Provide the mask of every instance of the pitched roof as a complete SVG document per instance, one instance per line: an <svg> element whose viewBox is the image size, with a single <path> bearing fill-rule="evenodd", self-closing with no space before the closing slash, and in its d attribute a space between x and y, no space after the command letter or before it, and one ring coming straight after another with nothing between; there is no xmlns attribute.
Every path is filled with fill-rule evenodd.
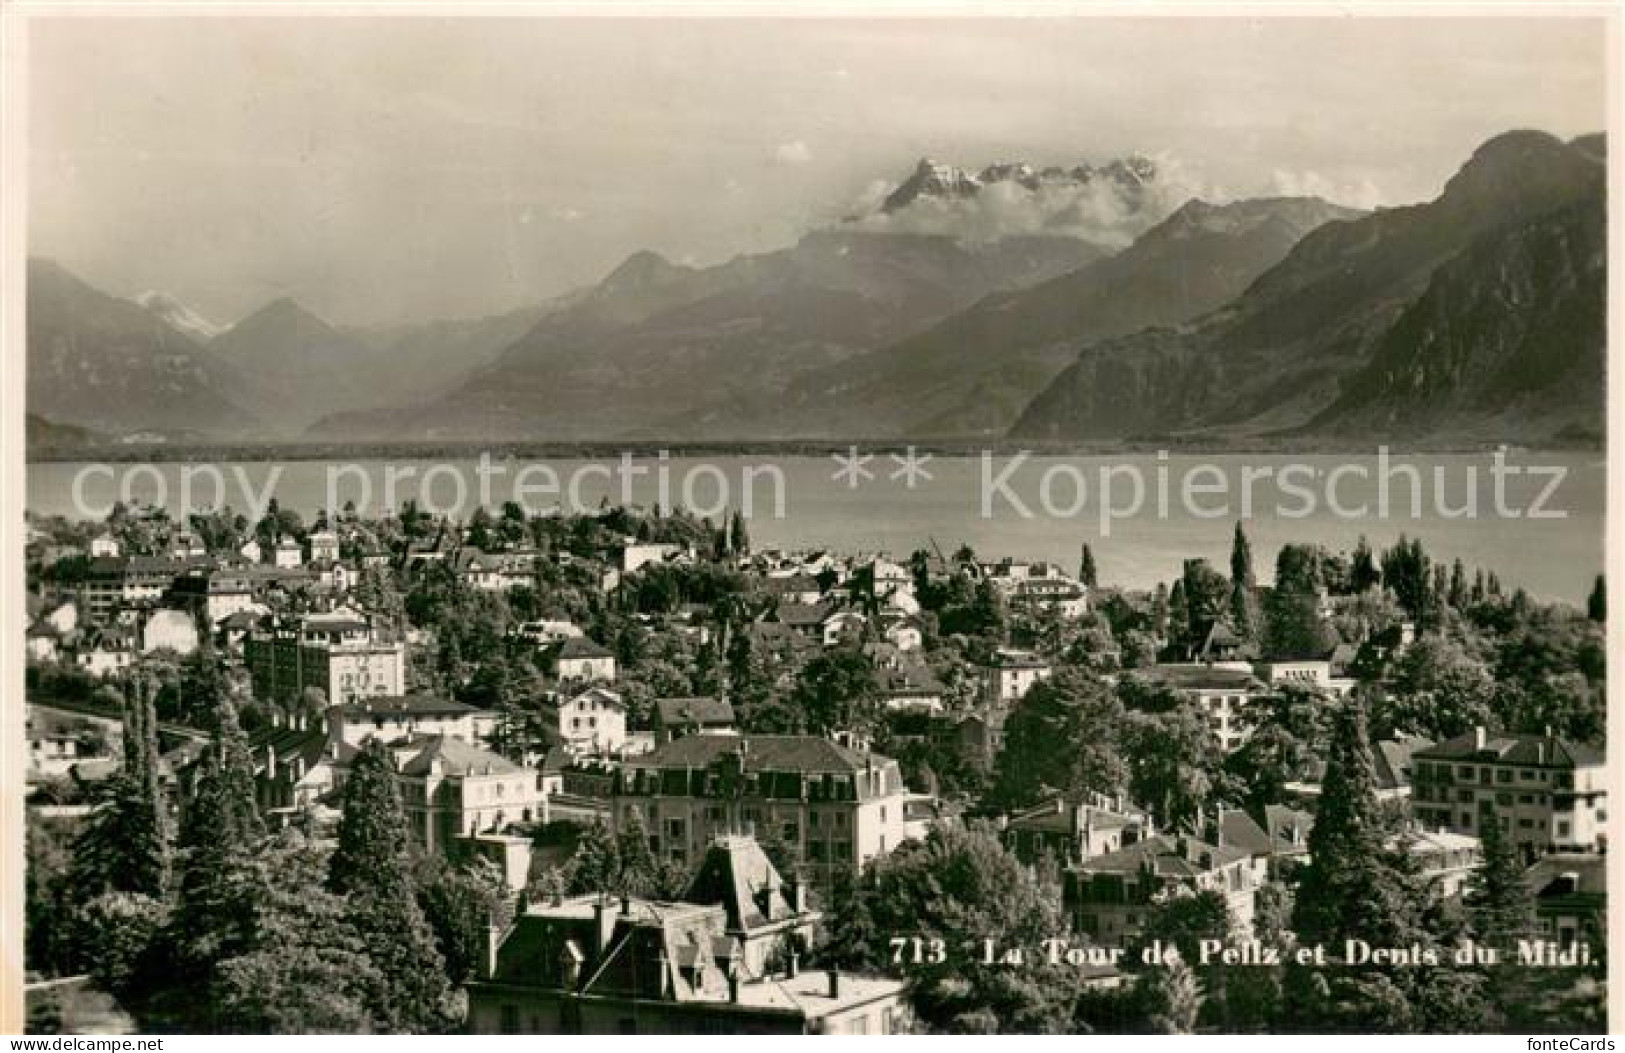
<svg viewBox="0 0 1625 1053"><path fill-rule="evenodd" d="M656 714L661 726L666 727L696 725L703 726L733 725L735 718L734 710L728 702L710 697L692 697L688 698L663 698L656 701Z"/></svg>
<svg viewBox="0 0 1625 1053"><path fill-rule="evenodd" d="M739 736L687 736L663 745L651 752L627 761L628 768L705 768L727 753L742 754L746 771L791 771L807 773L848 773L866 770L871 763L878 765L892 763L889 758L854 750L824 738L805 735L743 735Z"/></svg>
<svg viewBox="0 0 1625 1053"><path fill-rule="evenodd" d="M683 897L686 902L705 904L721 903L727 911L729 933L744 933L794 916L795 912L783 878L754 838L746 836L722 836L713 840Z"/></svg>
<svg viewBox="0 0 1625 1053"><path fill-rule="evenodd" d="M1199 663L1165 663L1134 671L1133 675L1153 683L1160 683L1177 690L1248 690L1262 686L1250 671L1217 667Z"/></svg>
<svg viewBox="0 0 1625 1053"><path fill-rule="evenodd" d="M1414 753L1418 759L1445 760L1473 760L1541 767L1564 768L1602 765L1604 758L1602 752L1587 745L1568 742L1554 736L1530 735L1494 735L1476 729Z"/></svg>
<svg viewBox="0 0 1625 1053"><path fill-rule="evenodd" d="M587 659L610 658L614 657L613 653L590 639L583 637L572 637L564 640L560 646L557 655L558 659Z"/></svg>
<svg viewBox="0 0 1625 1053"><path fill-rule="evenodd" d="M832 609L826 604L780 603L773 615L778 622L787 625L799 625L803 626L820 624L832 614Z"/></svg>
<svg viewBox="0 0 1625 1053"><path fill-rule="evenodd" d="M453 716L486 712L473 706L427 693L419 693L401 696L372 696L358 699L344 706L345 715L409 714Z"/></svg>
<svg viewBox="0 0 1625 1053"><path fill-rule="evenodd" d="M1198 876L1248 857L1250 853L1242 849L1212 845L1192 836L1164 834L1151 837L1111 853L1091 858L1072 868L1082 873L1135 874L1148 866L1157 877L1183 878Z"/></svg>

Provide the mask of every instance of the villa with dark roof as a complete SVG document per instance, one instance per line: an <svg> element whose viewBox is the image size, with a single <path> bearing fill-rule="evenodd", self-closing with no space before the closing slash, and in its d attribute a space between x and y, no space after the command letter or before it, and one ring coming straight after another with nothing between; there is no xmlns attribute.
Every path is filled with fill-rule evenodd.
<svg viewBox="0 0 1625 1053"><path fill-rule="evenodd" d="M616 659L613 653L594 641L585 637L572 637L563 640L558 646L554 654L555 672L558 679L563 682L611 682L616 679L617 671Z"/></svg>
<svg viewBox="0 0 1625 1053"><path fill-rule="evenodd" d="M839 873L856 874L867 860L894 848L907 837L905 803L910 797L896 760L856 750L816 736L764 735L689 735L627 760L615 781L612 814L616 829L625 829L635 813L641 817L657 858L687 864L716 836L743 831L773 832L797 853L814 885L828 890Z"/></svg>
<svg viewBox="0 0 1625 1053"><path fill-rule="evenodd" d="M732 706L726 701L708 697L684 697L680 698L663 698L656 701L652 721L656 744L661 744L689 734L729 734L734 730L735 714Z"/></svg>
<svg viewBox="0 0 1625 1053"><path fill-rule="evenodd" d="M1415 817L1426 825L1472 835L1480 835L1484 823L1495 820L1529 860L1550 851L1598 851L1607 845L1605 755L1599 750L1549 735L1492 735L1482 725L1462 735L1413 754L1414 777L1412 808Z"/></svg>
<svg viewBox="0 0 1625 1053"><path fill-rule="evenodd" d="M522 767L493 752L452 737L439 735L407 740L394 748L402 800L410 828L426 850L443 853L453 851L460 841L483 833L503 831L509 824L545 821L545 802L538 771Z"/></svg>
<svg viewBox="0 0 1625 1053"><path fill-rule="evenodd" d="M1267 861L1244 848L1210 843L1185 834L1162 834L1143 839L1115 852L1085 860L1064 871L1063 904L1076 929L1105 946L1127 947L1140 934L1156 897L1171 891L1213 892L1223 897L1240 935L1251 933L1258 890L1267 882Z"/></svg>
<svg viewBox="0 0 1625 1053"><path fill-rule="evenodd" d="M488 738L495 731L496 713L427 693L416 694L365 698L346 704L329 706L325 714L329 736L357 747L374 737L387 744L412 735L441 735L473 744Z"/></svg>

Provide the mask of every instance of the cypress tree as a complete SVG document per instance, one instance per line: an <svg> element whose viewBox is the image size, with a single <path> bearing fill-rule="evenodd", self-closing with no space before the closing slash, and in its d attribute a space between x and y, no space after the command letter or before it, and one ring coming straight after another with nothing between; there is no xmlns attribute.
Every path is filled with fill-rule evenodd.
<svg viewBox="0 0 1625 1053"><path fill-rule="evenodd" d="M1098 573L1095 559L1090 544L1084 543L1081 549L1079 581L1091 590L1098 588Z"/></svg>
<svg viewBox="0 0 1625 1053"><path fill-rule="evenodd" d="M1493 947L1506 956L1514 951L1520 938L1526 938L1532 930L1533 900L1514 845L1492 813L1487 813L1480 825L1483 865L1471 875L1466 899L1472 924L1479 943Z"/></svg>
<svg viewBox="0 0 1625 1053"><path fill-rule="evenodd" d="M1366 538L1362 535L1358 540L1351 560L1350 583L1353 592L1357 594L1363 593L1381 581L1381 575L1376 565L1372 550Z"/></svg>
<svg viewBox="0 0 1625 1053"><path fill-rule="evenodd" d="M200 774L183 815L180 842L184 851L180 866L178 904L172 920L170 936L184 985L207 983L221 962L248 951L254 939L259 903L264 892L256 878L254 855L265 832L255 804L252 761L231 700L218 696L215 704L217 732L199 764Z"/></svg>
<svg viewBox="0 0 1625 1053"><path fill-rule="evenodd" d="M640 813L634 810L626 827L618 833L615 841L618 860L617 891L638 895L649 895L657 873L658 864L650 848L648 830Z"/></svg>
<svg viewBox="0 0 1625 1053"><path fill-rule="evenodd" d="M1589 596L1587 606L1588 617L1592 622L1602 623L1606 621L1607 595L1604 575L1598 574L1595 579L1593 588Z"/></svg>
<svg viewBox="0 0 1625 1053"><path fill-rule="evenodd" d="M1318 813L1309 839L1310 863L1305 869L1295 903L1294 927L1305 944L1323 943L1335 954L1347 939L1363 939L1375 946L1407 946L1414 934L1414 922L1404 882L1389 860L1374 783L1364 703L1351 697L1338 712L1329 749Z"/></svg>
<svg viewBox="0 0 1625 1053"><path fill-rule="evenodd" d="M1253 565L1251 545L1239 520L1235 527L1230 561L1232 584L1234 588L1244 588L1250 591L1257 587Z"/></svg>
<svg viewBox="0 0 1625 1053"><path fill-rule="evenodd" d="M345 784L337 847L329 866L329 888L349 899L349 913L381 978L369 997L371 1012L384 1030L407 1033L437 1032L447 1027L447 975L431 930L421 910L408 870L408 832L391 757L385 746L373 740L357 755Z"/></svg>
<svg viewBox="0 0 1625 1053"><path fill-rule="evenodd" d="M170 822L161 782L154 697L155 685L144 673L125 685L124 736L124 769L111 784L109 804L87 833L87 848L100 849L106 868L103 874L110 888L161 897L169 883Z"/></svg>

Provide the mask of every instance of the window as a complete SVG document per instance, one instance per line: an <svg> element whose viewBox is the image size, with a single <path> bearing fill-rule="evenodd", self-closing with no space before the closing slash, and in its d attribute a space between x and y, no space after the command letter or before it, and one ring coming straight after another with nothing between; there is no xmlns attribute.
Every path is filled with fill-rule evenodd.
<svg viewBox="0 0 1625 1053"><path fill-rule="evenodd" d="M1501 768L1496 771L1496 778L1498 782L1504 783L1508 783L1512 781L1513 773L1511 769Z"/></svg>
<svg viewBox="0 0 1625 1053"><path fill-rule="evenodd" d="M1457 774L1461 777L1470 779L1474 776L1475 770L1472 765L1458 765Z"/></svg>
<svg viewBox="0 0 1625 1053"><path fill-rule="evenodd" d="M1558 821L1556 825L1556 836L1559 838L1568 838L1570 831L1570 824L1565 821Z"/></svg>

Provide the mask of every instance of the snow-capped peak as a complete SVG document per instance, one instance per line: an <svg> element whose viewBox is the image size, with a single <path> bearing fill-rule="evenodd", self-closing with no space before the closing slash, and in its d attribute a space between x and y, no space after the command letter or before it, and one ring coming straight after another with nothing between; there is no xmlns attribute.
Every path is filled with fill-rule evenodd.
<svg viewBox="0 0 1625 1053"><path fill-rule="evenodd" d="M200 342L207 342L220 333L223 329L169 294L158 291L146 291L135 299L138 304L173 328Z"/></svg>

